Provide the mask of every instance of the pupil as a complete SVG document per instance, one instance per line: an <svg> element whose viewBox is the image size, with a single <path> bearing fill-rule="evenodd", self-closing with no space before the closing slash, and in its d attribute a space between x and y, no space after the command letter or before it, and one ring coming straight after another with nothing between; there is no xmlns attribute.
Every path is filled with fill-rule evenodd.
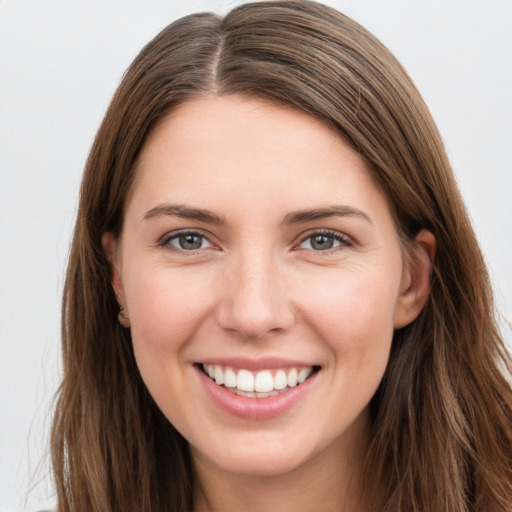
<svg viewBox="0 0 512 512"><path fill-rule="evenodd" d="M186 234L188 235L183 235L179 237L179 241L181 249L186 249L191 250L200 248L202 243L201 237L199 235L191 234Z"/></svg>
<svg viewBox="0 0 512 512"><path fill-rule="evenodd" d="M311 241L313 249L324 250L329 249L333 247L334 241L332 237L324 235L317 235L313 237L312 242Z"/></svg>

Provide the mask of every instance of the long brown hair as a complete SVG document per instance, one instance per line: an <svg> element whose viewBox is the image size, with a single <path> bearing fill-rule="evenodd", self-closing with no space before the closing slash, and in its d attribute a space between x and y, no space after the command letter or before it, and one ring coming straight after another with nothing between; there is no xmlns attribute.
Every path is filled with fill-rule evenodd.
<svg viewBox="0 0 512 512"><path fill-rule="evenodd" d="M435 234L437 245L430 298L420 316L410 325L395 332L389 364L381 385L370 404L373 431L364 474L369 510L442 512L504 511L512 509L512 393L508 380L512 366L496 325L489 278L439 134L425 104L404 69L377 39L349 18L326 6L303 0L253 2L234 9L224 19L212 14L190 15L170 25L143 49L123 78L99 130L86 165L64 292L62 329L64 369L52 432L52 458L57 487L59 512L190 511L193 507L193 472L187 443L163 416L143 385L133 355L130 333L117 323L118 305L110 283L109 265L100 241L105 232L121 233L124 205L136 172L138 154L156 122L186 99L207 93L260 97L304 111L330 126L364 159L374 179L389 200L399 232L405 244L423 227Z"/></svg>

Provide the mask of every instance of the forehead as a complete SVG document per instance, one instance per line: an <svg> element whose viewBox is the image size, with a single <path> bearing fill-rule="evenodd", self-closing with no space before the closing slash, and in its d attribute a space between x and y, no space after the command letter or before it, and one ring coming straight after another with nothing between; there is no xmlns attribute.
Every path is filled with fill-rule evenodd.
<svg viewBox="0 0 512 512"><path fill-rule="evenodd" d="M291 209L317 206L318 202L371 201L379 194L362 159L332 130L320 121L298 110L259 99L250 99L238 96L220 96L210 95L187 101L159 122L148 138L141 153L132 195L149 206L166 201L193 202L202 207L227 208L234 198L245 198L247 207L257 202L278 203Z"/></svg>
<svg viewBox="0 0 512 512"><path fill-rule="evenodd" d="M200 145L219 153L225 149L229 149L232 158L247 155L251 148L255 149L259 147L271 151L270 156L276 156L291 149L310 152L313 147L317 148L317 158L324 154L327 158L332 149L343 146L346 151L345 157L350 158L357 164L364 168L362 160L342 141L341 137L319 120L299 110L263 99L245 97L237 95L218 96L209 94L188 100L159 121L149 136L145 143L139 160L143 167L148 158L153 158L156 152L167 150L170 142L176 142L176 149L196 149ZM196 150L195 155L200 156Z"/></svg>

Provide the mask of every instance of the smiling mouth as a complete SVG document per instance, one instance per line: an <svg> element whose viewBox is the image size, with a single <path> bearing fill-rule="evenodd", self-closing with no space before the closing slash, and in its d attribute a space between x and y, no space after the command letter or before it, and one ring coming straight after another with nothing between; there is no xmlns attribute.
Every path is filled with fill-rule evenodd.
<svg viewBox="0 0 512 512"><path fill-rule="evenodd" d="M292 367L284 369L271 369L254 372L246 369L236 369L228 366L208 364L198 364L199 368L213 381L218 385L237 395L252 398L266 398L274 396L287 391L303 383L312 375L321 368L317 366L299 367Z"/></svg>

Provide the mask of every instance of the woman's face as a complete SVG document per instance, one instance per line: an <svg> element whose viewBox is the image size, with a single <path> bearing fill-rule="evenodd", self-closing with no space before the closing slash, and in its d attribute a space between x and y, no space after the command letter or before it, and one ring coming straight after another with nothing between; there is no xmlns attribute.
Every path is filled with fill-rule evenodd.
<svg viewBox="0 0 512 512"><path fill-rule="evenodd" d="M230 472L257 475L278 474L298 468L329 453L344 453L363 443L367 405L376 390L386 368L394 329L411 321L419 310L411 296L414 281L404 263L397 233L385 197L373 183L363 162L344 142L320 122L299 111L258 100L229 96L207 96L186 102L157 126L145 145L126 210L122 233L118 241L106 234L104 242L113 265L113 284L130 320L134 350L140 372L150 392L163 413L191 444L192 454L197 462Z"/></svg>

